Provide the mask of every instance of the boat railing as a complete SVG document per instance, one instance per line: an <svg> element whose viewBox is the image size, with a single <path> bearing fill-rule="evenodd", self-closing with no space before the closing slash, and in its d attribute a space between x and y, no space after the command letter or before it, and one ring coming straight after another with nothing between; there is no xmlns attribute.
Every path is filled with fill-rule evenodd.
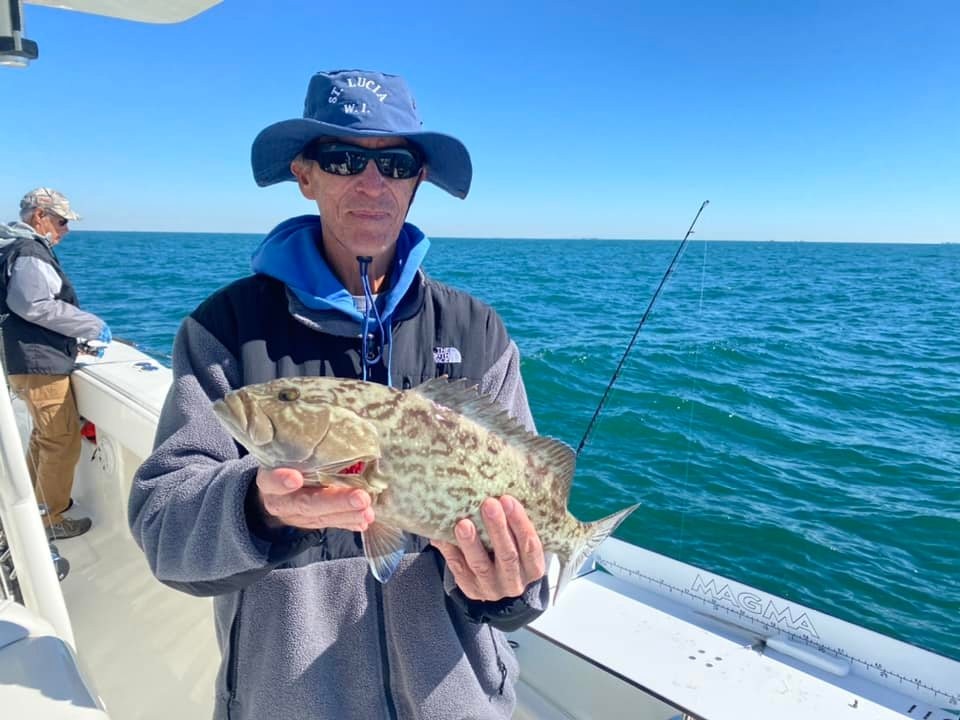
<svg viewBox="0 0 960 720"><path fill-rule="evenodd" d="M29 473L4 368L0 362L0 458L2 465L0 476L0 523L6 538L23 604L51 625L59 637L71 647L75 648L74 635L52 556L50 544L45 533Z"/></svg>

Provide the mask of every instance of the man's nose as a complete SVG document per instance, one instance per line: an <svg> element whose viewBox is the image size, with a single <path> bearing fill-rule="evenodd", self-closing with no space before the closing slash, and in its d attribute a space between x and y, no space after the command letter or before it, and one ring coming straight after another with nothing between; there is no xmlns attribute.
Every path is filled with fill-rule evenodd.
<svg viewBox="0 0 960 720"><path fill-rule="evenodd" d="M384 190L385 186L385 179L378 169L374 160L370 159L364 169L359 175L358 188L370 194L378 194Z"/></svg>

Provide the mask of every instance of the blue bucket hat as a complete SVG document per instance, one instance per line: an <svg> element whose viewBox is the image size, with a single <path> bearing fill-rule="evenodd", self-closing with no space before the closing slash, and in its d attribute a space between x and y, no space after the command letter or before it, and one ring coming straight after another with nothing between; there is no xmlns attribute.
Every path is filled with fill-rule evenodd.
<svg viewBox="0 0 960 720"><path fill-rule="evenodd" d="M260 187L295 179L290 169L290 163L309 142L320 137L350 138L373 137L403 137L418 147L424 155L428 180L456 197L465 198L469 189L472 176L472 166L468 151L460 141L448 135L423 131L415 102L404 80L398 76L359 70L339 70L317 73L310 80L304 106L303 118L282 121L269 126L260 132L253 142L251 157L254 179Z"/></svg>

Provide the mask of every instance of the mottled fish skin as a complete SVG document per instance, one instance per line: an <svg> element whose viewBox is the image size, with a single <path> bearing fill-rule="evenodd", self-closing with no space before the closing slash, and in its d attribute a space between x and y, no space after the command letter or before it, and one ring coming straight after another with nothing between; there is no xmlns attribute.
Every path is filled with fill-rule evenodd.
<svg viewBox="0 0 960 720"><path fill-rule="evenodd" d="M453 528L460 519L471 518L487 548L491 545L478 509L485 498L510 494L523 505L547 551L556 552L562 562L561 587L587 556L636 506L594 523L581 523L566 508L576 455L565 443L528 432L501 408L462 381L450 382L441 377L405 392L365 381L327 377L285 378L241 388L214 404L215 412L232 435L267 467L292 467L302 471L309 482L349 485L366 489L372 496L377 521L364 536L365 551L379 580L386 581L402 554L400 530L454 543ZM339 472L359 462L364 464L360 473Z"/></svg>

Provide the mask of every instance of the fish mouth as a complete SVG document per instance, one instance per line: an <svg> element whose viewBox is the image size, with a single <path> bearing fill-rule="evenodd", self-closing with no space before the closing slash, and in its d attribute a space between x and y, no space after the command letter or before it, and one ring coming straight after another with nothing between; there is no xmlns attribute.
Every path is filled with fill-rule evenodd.
<svg viewBox="0 0 960 720"><path fill-rule="evenodd" d="M370 463L378 458L367 455L363 455L350 459L337 461L313 467L312 469L315 473L331 477L346 478L363 474Z"/></svg>
<svg viewBox="0 0 960 720"><path fill-rule="evenodd" d="M213 402L212 408L218 419L233 436L238 438L245 434L245 430L231 408L224 399L219 399Z"/></svg>
<svg viewBox="0 0 960 720"><path fill-rule="evenodd" d="M262 446L272 441L275 436L275 428L270 418L264 413L258 411L252 400L245 393L232 393L213 403L214 412L226 428L241 444L248 445Z"/></svg>
<svg viewBox="0 0 960 720"><path fill-rule="evenodd" d="M341 460L321 465L312 465L308 468L297 468L303 474L306 485L338 486L354 487L366 481L365 473L378 459L370 456L362 456L353 461L345 461Z"/></svg>

